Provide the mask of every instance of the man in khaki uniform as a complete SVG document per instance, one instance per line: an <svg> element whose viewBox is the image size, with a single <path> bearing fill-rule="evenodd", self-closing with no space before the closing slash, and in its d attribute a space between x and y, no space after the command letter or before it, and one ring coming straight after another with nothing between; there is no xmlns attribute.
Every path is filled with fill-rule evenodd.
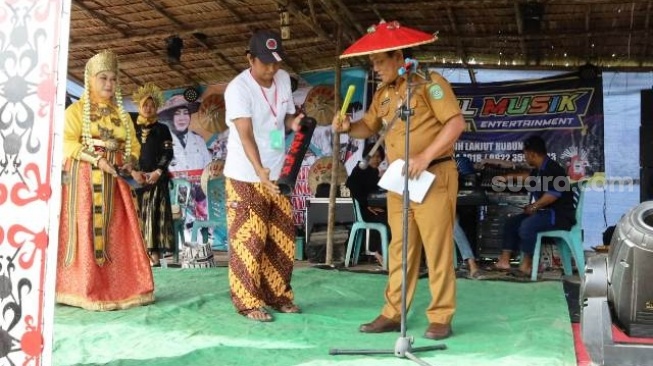
<svg viewBox="0 0 653 366"><path fill-rule="evenodd" d="M432 339L442 339L451 336L451 323L455 310L456 281L453 263L453 231L458 183L458 176L453 146L465 127L465 122L450 84L440 74L432 73L425 77L411 73L411 94L410 107L414 112L410 119L410 136L407 169L410 178L417 178L425 169L435 174L436 178L421 204L410 201L408 216L407 291L407 308L410 308L417 283L423 246L429 271L429 283L432 299L425 312L430 324L423 336ZM334 131L347 133L354 138L367 138L378 132L392 120L401 104L406 98L407 76L399 76L398 71L405 63L402 49L371 54L370 59L375 70L382 82L375 93L371 106L361 121L353 124L346 116L342 121L339 115L335 116L332 125ZM388 214L392 237L389 249L389 278L385 293L386 302L380 315L373 322L361 325L360 331L367 333L380 333L400 330L401 309L403 197L389 191L387 198ZM405 159L405 124L398 120L386 135L386 152L390 163L397 159Z"/></svg>

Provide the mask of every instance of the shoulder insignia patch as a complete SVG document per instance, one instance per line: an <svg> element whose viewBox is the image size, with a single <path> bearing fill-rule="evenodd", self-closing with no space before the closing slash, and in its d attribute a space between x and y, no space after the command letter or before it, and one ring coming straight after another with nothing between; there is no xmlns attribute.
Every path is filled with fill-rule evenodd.
<svg viewBox="0 0 653 366"><path fill-rule="evenodd" d="M444 92L442 88L439 84L432 84L428 89L431 99L438 100L442 99L444 95Z"/></svg>

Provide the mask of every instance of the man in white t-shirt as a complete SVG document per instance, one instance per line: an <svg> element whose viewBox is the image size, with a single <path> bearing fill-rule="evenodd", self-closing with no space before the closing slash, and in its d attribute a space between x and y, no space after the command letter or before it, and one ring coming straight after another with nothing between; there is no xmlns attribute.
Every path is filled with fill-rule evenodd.
<svg viewBox="0 0 653 366"><path fill-rule="evenodd" d="M250 40L247 56L251 68L242 72L229 83L225 92L226 120L230 129L224 173L226 177L227 215L230 254L229 275L232 302L240 314L257 321L271 321L273 316L266 311L265 305L284 313L300 313L300 308L294 304L294 296L290 283L293 267L295 230L290 199L282 195L276 183L279 177L285 156L285 133L287 129L299 130L299 122L304 115L295 116L295 107L293 101L289 74L280 68L280 62L286 58L279 35L271 30L256 31Z"/></svg>

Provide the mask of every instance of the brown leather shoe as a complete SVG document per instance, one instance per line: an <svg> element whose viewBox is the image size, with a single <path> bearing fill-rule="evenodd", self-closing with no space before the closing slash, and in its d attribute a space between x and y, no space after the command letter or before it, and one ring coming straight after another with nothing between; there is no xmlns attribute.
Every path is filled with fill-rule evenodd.
<svg viewBox="0 0 653 366"><path fill-rule="evenodd" d="M448 338L452 333L451 327L449 324L431 323L430 322L429 326L424 334L424 337L429 339L438 340Z"/></svg>
<svg viewBox="0 0 653 366"><path fill-rule="evenodd" d="M374 333L395 332L400 331L401 324L386 317L379 315L375 320L370 323L363 324L359 327L360 332L367 333Z"/></svg>

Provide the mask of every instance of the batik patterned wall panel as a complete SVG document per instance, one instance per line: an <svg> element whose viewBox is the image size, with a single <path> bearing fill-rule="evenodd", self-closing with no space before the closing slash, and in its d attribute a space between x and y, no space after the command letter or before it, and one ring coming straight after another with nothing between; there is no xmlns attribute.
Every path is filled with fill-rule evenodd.
<svg viewBox="0 0 653 366"><path fill-rule="evenodd" d="M61 181L58 177L52 178L52 160L61 156L53 154L56 119L62 116L63 103L56 103L64 97L57 98L59 52L67 52L67 43L62 47L60 38L67 39L68 33L62 38L61 27L69 27L69 19L63 16L63 3L68 3L68 14L70 9L69 2L40 0L5 0L0 3L0 365L44 365L43 351L49 339L43 329L50 329L52 306L44 298L52 295L53 288L45 288L54 283L46 276L47 248L56 256L56 241L50 242L52 235L49 229L51 207L60 205L52 197L60 197L57 191L53 196L53 187Z"/></svg>

